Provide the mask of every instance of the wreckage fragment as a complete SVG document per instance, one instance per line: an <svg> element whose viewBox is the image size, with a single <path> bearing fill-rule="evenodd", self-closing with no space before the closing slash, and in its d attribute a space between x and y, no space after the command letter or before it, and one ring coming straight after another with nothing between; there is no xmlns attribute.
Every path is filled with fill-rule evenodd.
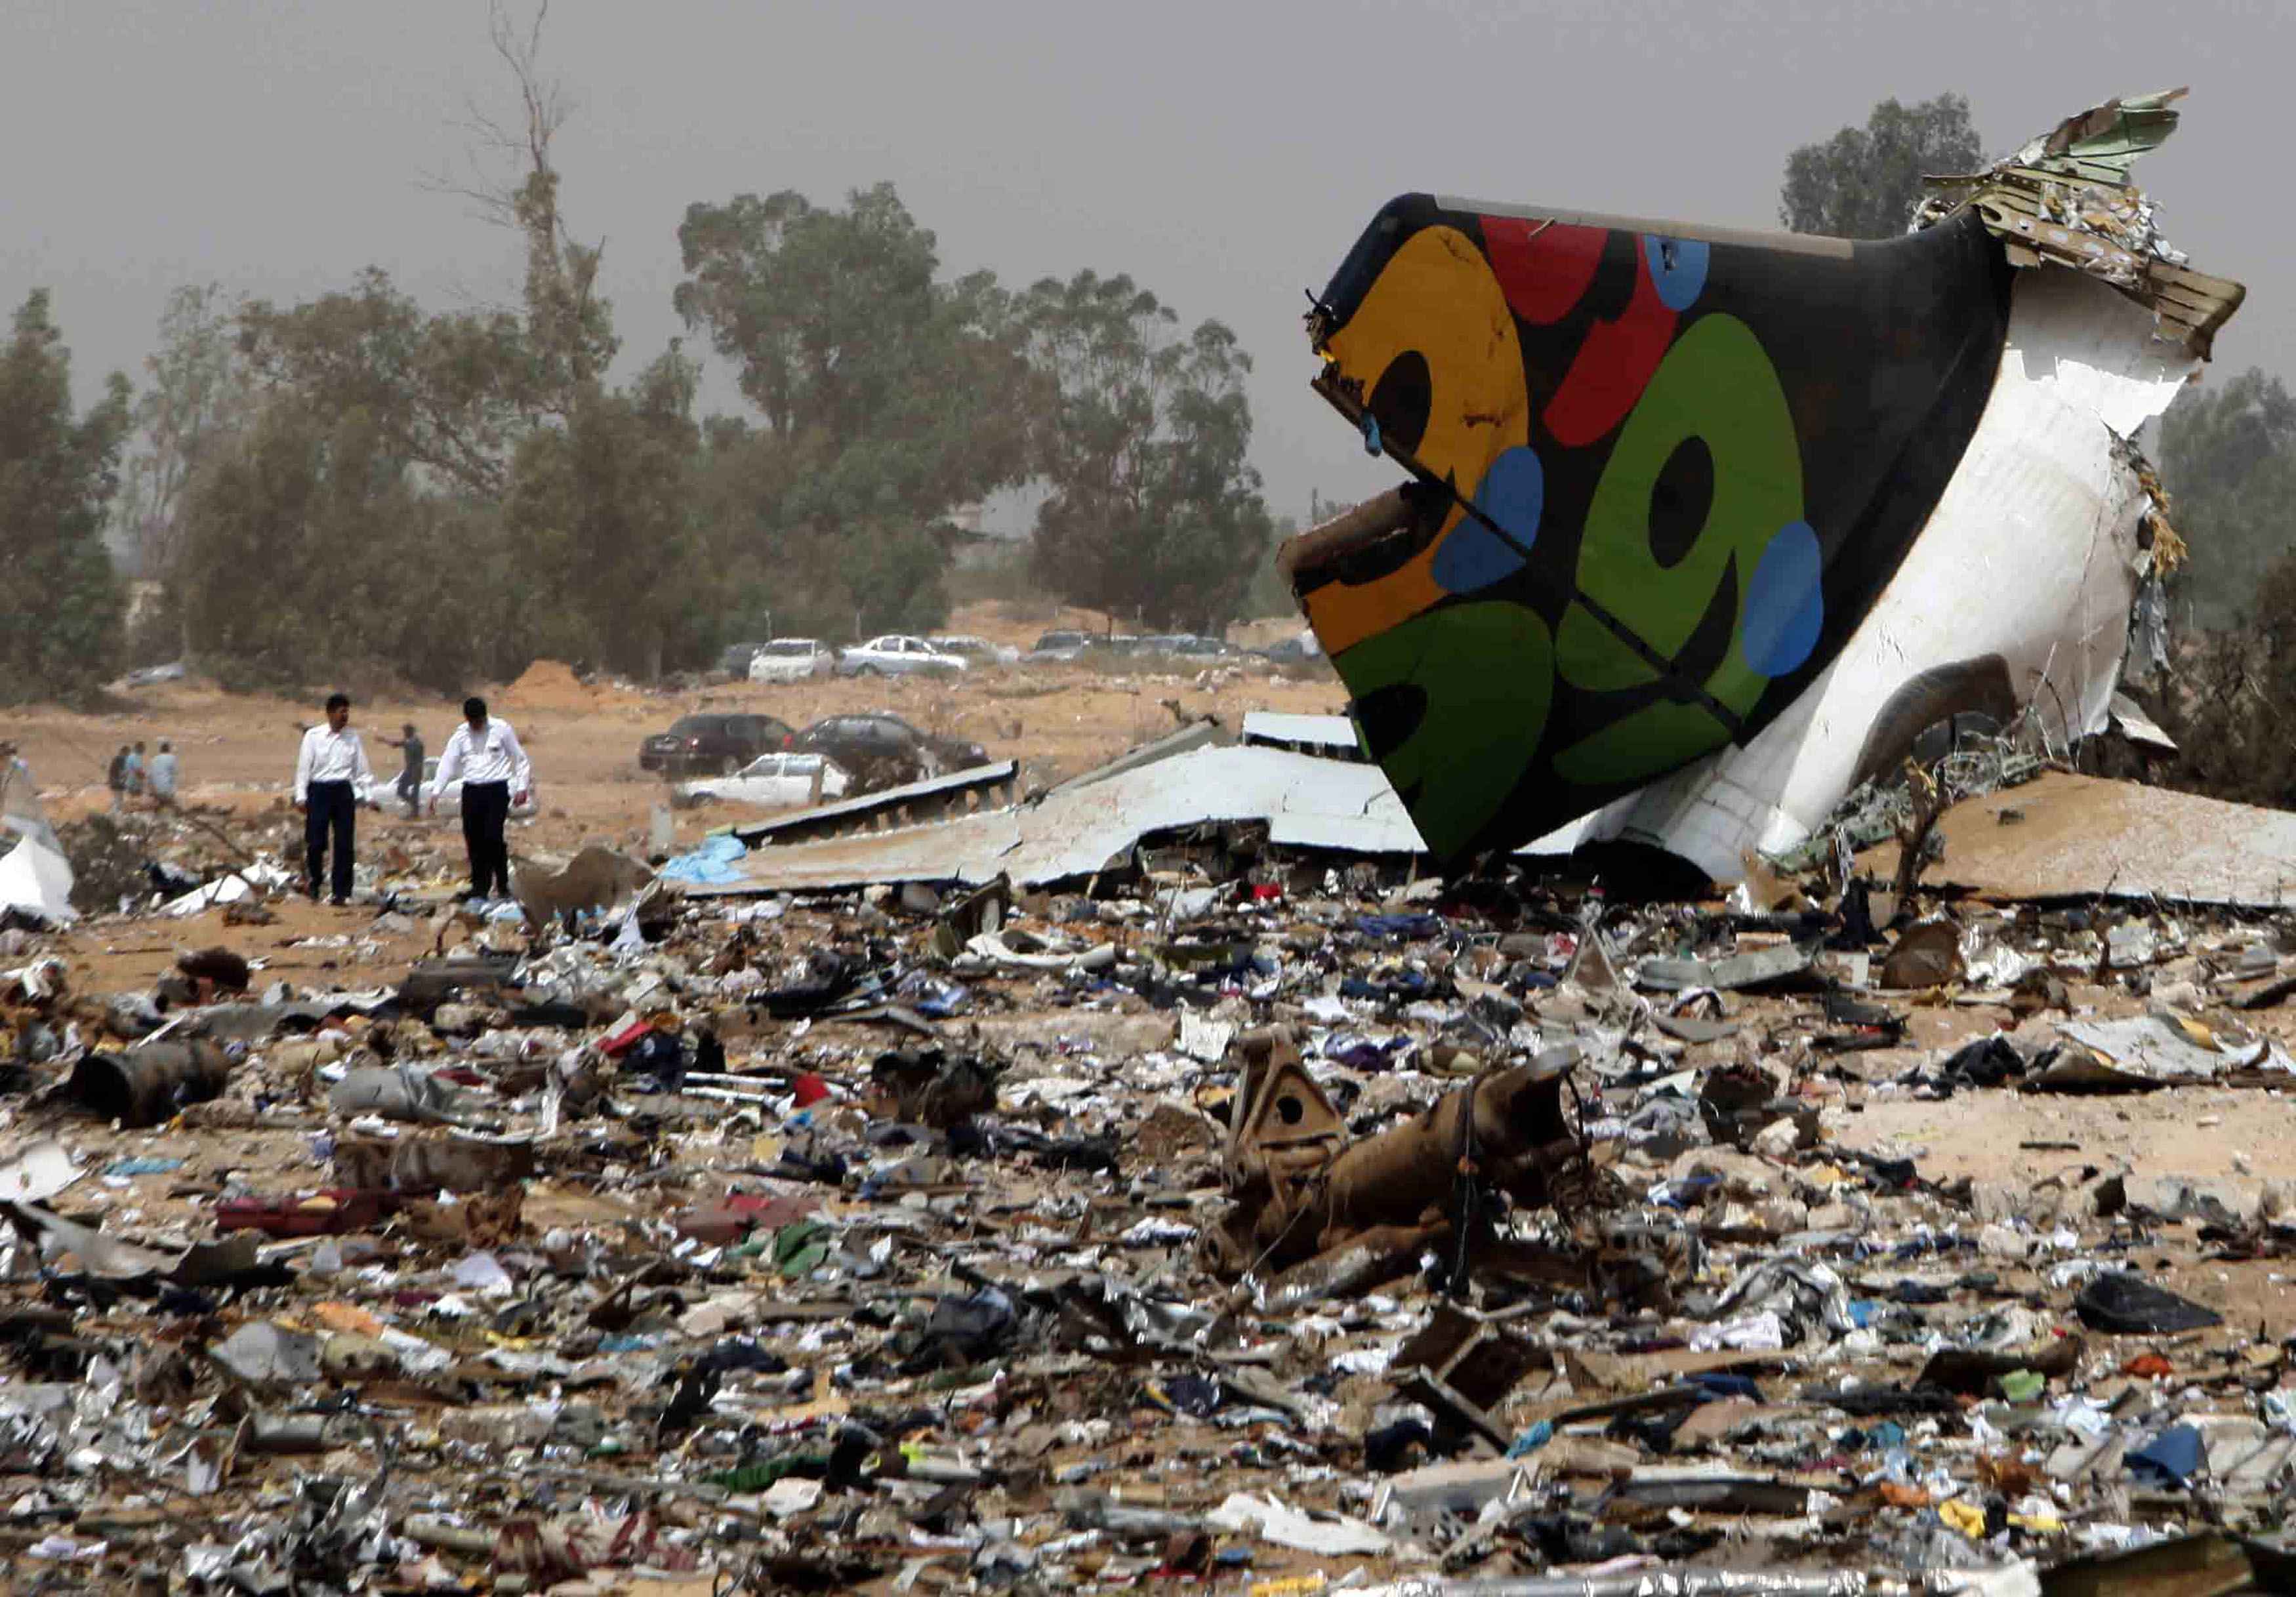
<svg viewBox="0 0 2296 1597"><path fill-rule="evenodd" d="M67 1095L99 1117L133 1128L163 1124L186 1106L212 1100L221 1093L231 1070L231 1059L223 1047L204 1038L152 1041L124 1051L90 1053L80 1060L67 1085Z"/></svg>
<svg viewBox="0 0 2296 1597"><path fill-rule="evenodd" d="M2128 179L2136 157L2159 146L2173 132L2180 114L2171 108L2188 91L2178 89L2111 101L2069 118L1981 175L1926 178L1932 192L1916 212L1915 225L1930 225L1965 208L1978 214L2015 267L2054 265L2102 278L2154 313L2161 336L2176 340L2206 359L2215 333L2240 307L2246 292L2242 284L2192 271L2156 229L2154 207Z"/></svg>
<svg viewBox="0 0 2296 1597"><path fill-rule="evenodd" d="M2158 236L2125 164L2174 121L2159 96L2086 112L1906 238L1871 242L1761 233L1405 195L1381 209L1308 317L1320 394L1412 480L1288 543L1278 560L1354 701L1353 716L1432 853L1451 863L1489 850L1620 838L1664 846L1723 880L1739 876L1746 854L1799 843L1861 777L1892 769L1925 726L1970 709L2004 719L2033 705L2055 745L2103 728L2161 518L2128 438L2168 406L2241 298L2240 285L2188 272ZM2012 194L2046 226L2004 221Z"/></svg>
<svg viewBox="0 0 2296 1597"><path fill-rule="evenodd" d="M1292 1038L1283 1032L1264 1032L1239 1040L1249 1067L1234 1097L1225 1167L1233 1208L1222 1223L1206 1233L1207 1263L1224 1275L1282 1268L1381 1233L1444 1223L1465 1224L1480 1193L1498 1192L1533 1208L1552 1202L1583 1151L1562 1110L1563 1068L1532 1065L1484 1073L1390 1132L1349 1143L1337 1112L1301 1064Z"/></svg>

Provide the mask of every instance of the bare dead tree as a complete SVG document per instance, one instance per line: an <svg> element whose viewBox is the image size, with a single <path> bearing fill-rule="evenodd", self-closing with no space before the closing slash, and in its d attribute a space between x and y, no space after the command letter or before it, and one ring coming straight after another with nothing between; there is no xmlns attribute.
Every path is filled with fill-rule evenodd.
<svg viewBox="0 0 2296 1597"><path fill-rule="evenodd" d="M529 329L541 360L545 408L564 414L578 394L598 382L616 348L604 307L594 291L606 240L585 245L571 236L560 201L561 177L553 157L553 143L571 115L571 101L562 83L543 70L543 41L550 4L538 0L529 23L521 26L505 0L488 0L488 37L514 88L515 111L500 114L467 94L456 124L467 140L462 168L445 168L424 180L424 187L465 200L484 220L521 233L528 247L524 297Z"/></svg>
<svg viewBox="0 0 2296 1597"><path fill-rule="evenodd" d="M521 31L502 0L489 0L488 31L492 49L508 70L518 96L519 113L515 122L488 109L476 94L465 94L455 124L468 141L462 171L447 167L424 179L424 187L466 200L482 218L506 228L521 228L518 199L525 174L551 171L550 143L571 114L563 85L541 74L541 45L548 9L547 0L537 5L530 26Z"/></svg>

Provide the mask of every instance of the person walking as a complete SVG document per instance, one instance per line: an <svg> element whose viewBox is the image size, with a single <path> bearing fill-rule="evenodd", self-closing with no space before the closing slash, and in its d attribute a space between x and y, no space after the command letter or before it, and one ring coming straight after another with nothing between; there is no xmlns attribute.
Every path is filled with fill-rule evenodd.
<svg viewBox="0 0 2296 1597"><path fill-rule="evenodd" d="M37 786L30 769L13 740L0 740L0 815L14 813L27 813L37 807Z"/></svg>
<svg viewBox="0 0 2296 1597"><path fill-rule="evenodd" d="M299 753L294 784L295 803L306 816L307 892L315 899L319 896L323 864L326 864L332 839L332 903L339 906L348 904L353 883L356 810L361 782L373 782L373 773L359 733L348 726L350 700L339 692L325 700L325 724L307 730Z"/></svg>
<svg viewBox="0 0 2296 1597"><path fill-rule="evenodd" d="M115 815L122 811L127 789L127 767L131 753L130 745L123 744L110 762L107 772L107 786L111 794L111 810Z"/></svg>
<svg viewBox="0 0 2296 1597"><path fill-rule="evenodd" d="M394 790L404 805L406 817L416 817L425 752L424 745L414 723L403 725L403 737L398 740L384 739L385 745L401 749L403 758L402 769Z"/></svg>
<svg viewBox="0 0 2296 1597"><path fill-rule="evenodd" d="M178 760L168 740L160 740L158 750L151 761L149 771L149 782L155 809L172 809L175 806L178 778Z"/></svg>
<svg viewBox="0 0 2296 1597"><path fill-rule="evenodd" d="M436 815L438 795L461 778L460 815L472 872L471 898L485 901L497 886L503 897L509 897L508 862L503 831L512 803L525 803L532 788L531 765L509 723L489 717L484 700L474 696L463 701L464 723L457 727L441 756L429 810Z"/></svg>

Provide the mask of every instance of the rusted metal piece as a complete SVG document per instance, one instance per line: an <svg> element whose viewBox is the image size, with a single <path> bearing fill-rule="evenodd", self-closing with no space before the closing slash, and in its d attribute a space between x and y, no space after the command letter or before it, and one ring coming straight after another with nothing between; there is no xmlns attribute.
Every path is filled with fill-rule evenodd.
<svg viewBox="0 0 2296 1597"><path fill-rule="evenodd" d="M1444 1245L1452 1233L1447 1222L1427 1226L1382 1227L1361 1233L1346 1243L1285 1270L1267 1284L1258 1298L1259 1308L1271 1315L1284 1315L1311 1305L1360 1295L1414 1272L1423 1251ZM1575 1274L1568 1283L1578 1284Z"/></svg>
<svg viewBox="0 0 2296 1597"><path fill-rule="evenodd" d="M1553 1197L1548 1176L1557 1166L1578 1159L1581 1150L1562 1111L1563 1068L1531 1065L1496 1072L1463 1087L1400 1127L1351 1145L1334 1160L1324 1183L1324 1243L1359 1228L1412 1222L1431 1210L1442 1211L1451 1196L1463 1157L1471 1160L1481 1184L1507 1193L1521 1204L1544 1205Z"/></svg>
<svg viewBox="0 0 2296 1597"><path fill-rule="evenodd" d="M185 1106L211 1100L220 1093L231 1070L231 1061L222 1047L203 1038L158 1041L123 1051L87 1054L78 1063L66 1088L70 1099L100 1117L134 1128L164 1124Z"/></svg>
<svg viewBox="0 0 2296 1597"><path fill-rule="evenodd" d="M1208 1264L1227 1275L1242 1274L1270 1258L1269 1249L1281 1248L1283 1263L1294 1262L1321 1250L1316 1245L1284 1249L1287 1234L1312 1207L1314 1186L1346 1142L1345 1124L1301 1063L1297 1033L1286 1027L1244 1033L1234 1045L1242 1066L1233 1099L1224 1158L1226 1183L1234 1205L1227 1224L1205 1233Z"/></svg>
<svg viewBox="0 0 2296 1597"><path fill-rule="evenodd" d="M1552 1202L1558 1173L1580 1162L1581 1150L1563 1110L1564 1065L1525 1066L1484 1074L1403 1125L1374 1137L1345 1144L1340 1118L1301 1066L1288 1033L1251 1033L1238 1042L1248 1066L1234 1102L1226 1162L1232 1208L1225 1221L1206 1232L1206 1263L1214 1271L1231 1275L1298 1264L1371 1233L1470 1219L1456 1213L1464 1185L1484 1193L1503 1192L1520 1205Z"/></svg>

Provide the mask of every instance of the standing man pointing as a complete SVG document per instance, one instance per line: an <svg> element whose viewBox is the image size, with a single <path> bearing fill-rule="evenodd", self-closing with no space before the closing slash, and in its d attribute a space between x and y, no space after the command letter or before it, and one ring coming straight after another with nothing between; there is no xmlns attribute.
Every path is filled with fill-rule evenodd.
<svg viewBox="0 0 2296 1597"><path fill-rule="evenodd" d="M306 815L307 890L313 898L318 897L322 864L326 858L332 832L332 903L339 906L348 904L353 883L355 815L360 783L373 778L360 734L348 727L350 700L339 692L325 700L326 723L306 731L298 758L294 790L296 806Z"/></svg>
<svg viewBox="0 0 2296 1597"><path fill-rule="evenodd" d="M460 776L462 824L471 866L471 897L484 900L496 886L504 898L510 892L504 829L512 801L525 802L532 786L530 765L510 725L489 717L484 700L473 696L462 706L466 718L447 743L436 776L430 813L436 814L437 795Z"/></svg>

